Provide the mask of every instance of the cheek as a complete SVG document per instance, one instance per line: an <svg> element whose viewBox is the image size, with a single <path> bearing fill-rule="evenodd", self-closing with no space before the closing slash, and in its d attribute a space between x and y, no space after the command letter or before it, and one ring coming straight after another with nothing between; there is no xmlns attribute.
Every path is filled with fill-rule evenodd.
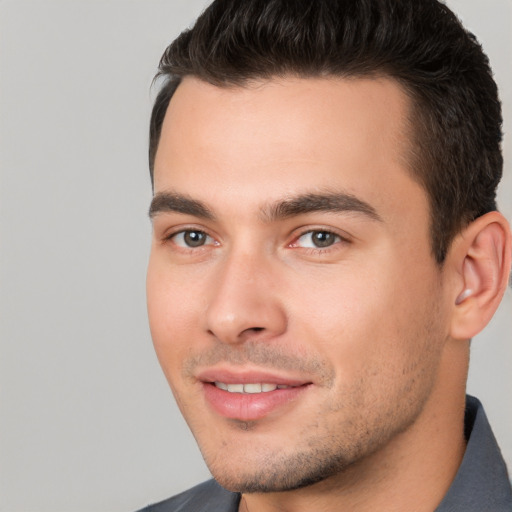
<svg viewBox="0 0 512 512"><path fill-rule="evenodd" d="M388 309L392 306L387 291L389 286L383 278L379 280L373 275L366 273L361 269L353 266L346 268L339 266L324 270L302 274L300 286L296 280L290 280L283 288L289 290L287 304L291 325L299 325L298 329L307 331L307 337L321 339L328 354L352 340L358 339L357 344L361 347L374 341L375 331L381 331L386 321Z"/></svg>
<svg viewBox="0 0 512 512"><path fill-rule="evenodd" d="M377 268L375 272L368 272L368 268L334 269L330 276L319 276L302 284L301 289L295 289L289 296L290 325L305 341L314 340L316 350L336 367L339 378L346 382L358 382L364 374L369 378L373 375L393 379L397 372L403 374L403 368L413 366L426 348L425 339L430 338L429 330L435 293L432 289L411 293L407 271L390 261L385 269ZM426 306L429 295L432 295L432 306Z"/></svg>
<svg viewBox="0 0 512 512"><path fill-rule="evenodd" d="M197 293L193 293L194 287L184 285L177 278L150 259L147 277L147 302L149 323L153 342L157 356L164 371L168 377L175 375L190 347L190 340L194 337L193 332L197 327L197 316L194 310L198 303Z"/></svg>

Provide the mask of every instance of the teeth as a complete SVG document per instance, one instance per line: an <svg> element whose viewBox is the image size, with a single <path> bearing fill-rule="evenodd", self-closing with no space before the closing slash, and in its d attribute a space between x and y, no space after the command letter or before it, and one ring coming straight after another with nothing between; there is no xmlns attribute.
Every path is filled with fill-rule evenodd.
<svg viewBox="0 0 512 512"><path fill-rule="evenodd" d="M243 393L244 391L244 385L242 384L228 384L227 387L228 392L233 393Z"/></svg>
<svg viewBox="0 0 512 512"><path fill-rule="evenodd" d="M243 387L243 392L246 393L260 393L262 392L262 388L261 384L245 384ZM229 391L229 387L228 385L228 389Z"/></svg>
<svg viewBox="0 0 512 512"><path fill-rule="evenodd" d="M228 384L220 382L214 382L214 384L217 388L233 393L238 393L255 394L263 392L268 392L273 391L277 389L284 389L289 388L292 386L283 385L279 385L268 383L257 383L235 384Z"/></svg>

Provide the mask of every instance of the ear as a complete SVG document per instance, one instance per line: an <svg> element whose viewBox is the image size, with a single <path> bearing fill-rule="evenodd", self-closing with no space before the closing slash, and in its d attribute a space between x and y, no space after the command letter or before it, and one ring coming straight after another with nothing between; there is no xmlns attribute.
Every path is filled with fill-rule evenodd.
<svg viewBox="0 0 512 512"><path fill-rule="evenodd" d="M499 305L508 284L512 256L510 227L506 219L499 212L493 211L478 218L468 226L464 230L454 241L449 252L450 266L455 272L454 286L451 290L454 307L451 322L451 336L455 339L470 339L483 329L489 322Z"/></svg>

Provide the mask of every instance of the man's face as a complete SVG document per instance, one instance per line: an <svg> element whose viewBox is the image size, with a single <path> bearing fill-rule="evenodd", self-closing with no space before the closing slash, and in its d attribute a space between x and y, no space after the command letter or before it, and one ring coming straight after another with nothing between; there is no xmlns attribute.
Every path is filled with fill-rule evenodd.
<svg viewBox="0 0 512 512"><path fill-rule="evenodd" d="M408 100L396 83L383 79L284 79L258 83L242 88L218 88L188 77L178 88L165 117L155 167L154 232L147 282L150 325L157 355L180 408L191 429L215 478L228 489L250 492L292 489L325 479L370 456L396 439L417 421L437 384L437 372L448 330L443 305L442 275L430 254L428 197L407 171Z"/></svg>

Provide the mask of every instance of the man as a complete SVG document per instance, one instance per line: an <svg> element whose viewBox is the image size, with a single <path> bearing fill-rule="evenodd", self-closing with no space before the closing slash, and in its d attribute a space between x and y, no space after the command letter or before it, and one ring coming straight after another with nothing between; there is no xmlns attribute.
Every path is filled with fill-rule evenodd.
<svg viewBox="0 0 512 512"><path fill-rule="evenodd" d="M508 223L496 209L495 190L501 176L501 116L496 87L482 49L446 7L435 0L216 0L195 23L168 47L159 66L165 82L155 102L150 131L150 164L155 194L150 209L154 232L147 282L150 325L158 359L215 480L144 510L167 511L503 511L512 508L512 495L506 468L479 401L465 396L470 340L489 322L506 289L511 259L511 237Z"/></svg>

